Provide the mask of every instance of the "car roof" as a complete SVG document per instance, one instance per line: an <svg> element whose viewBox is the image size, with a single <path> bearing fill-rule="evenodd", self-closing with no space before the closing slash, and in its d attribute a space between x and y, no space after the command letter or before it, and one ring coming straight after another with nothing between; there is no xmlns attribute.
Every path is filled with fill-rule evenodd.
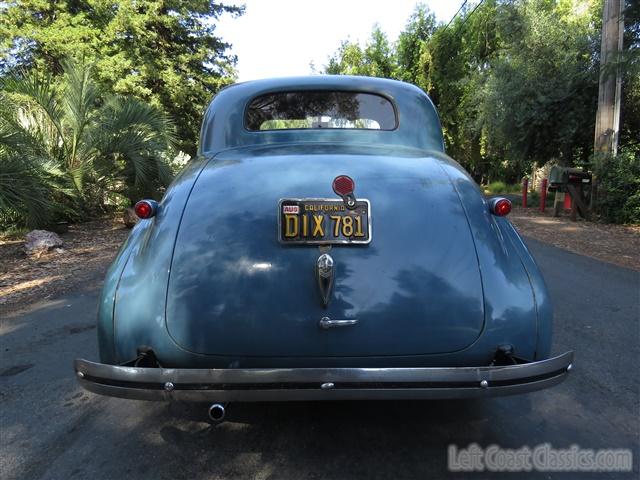
<svg viewBox="0 0 640 480"><path fill-rule="evenodd" d="M273 78L235 83L220 90L208 107L202 125L199 149L200 154L213 154L228 149L256 145L303 143L333 143L353 145L362 144L395 145L429 151L444 151L442 131L436 109L426 93L414 85L391 79L357 76L331 75L313 75L309 76ZM394 104L398 117L398 127L393 131L340 129L304 129L249 131L245 128L245 111L249 103L258 96L271 93L306 90L313 91L345 91L376 94L386 97Z"/></svg>

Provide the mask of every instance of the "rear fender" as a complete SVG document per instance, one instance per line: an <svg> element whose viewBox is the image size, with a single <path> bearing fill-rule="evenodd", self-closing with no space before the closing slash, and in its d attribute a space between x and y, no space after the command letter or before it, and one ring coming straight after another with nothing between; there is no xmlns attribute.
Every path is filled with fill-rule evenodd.
<svg viewBox="0 0 640 480"><path fill-rule="evenodd" d="M485 306L485 330L476 347L487 349L487 354L499 345L506 344L513 345L518 356L529 359L535 358L537 353L537 316L536 301L529 274L518 250L511 239L514 231L505 227L510 225L509 220L492 215L477 185L458 164L445 155L440 153L441 165L449 177L462 202L474 240L481 274Z"/></svg>
<svg viewBox="0 0 640 480"><path fill-rule="evenodd" d="M108 271L100 301L98 315L98 334L101 361L113 364L128 360L136 355L137 347L141 345L157 345L160 339L166 337L164 326L164 313L168 275L176 235L186 202L196 180L210 158L201 158L191 162L172 183L159 205L158 212L153 218L140 221L134 228Z"/></svg>
<svg viewBox="0 0 640 480"><path fill-rule="evenodd" d="M117 288L119 280L131 253L149 225L147 222L140 222L133 229L123 245L121 247L115 259L110 266L106 274L98 305L98 320L97 325L99 349L101 362L111 364L116 363L116 356L114 338L114 307Z"/></svg>
<svg viewBox="0 0 640 480"><path fill-rule="evenodd" d="M508 239L512 246L518 254L528 275L535 301L537 316L537 345L534 360L540 360L548 358L550 354L552 339L552 333L553 313L552 304L545 281L533 257L522 238L512 224L504 218L499 218L497 223L503 234Z"/></svg>

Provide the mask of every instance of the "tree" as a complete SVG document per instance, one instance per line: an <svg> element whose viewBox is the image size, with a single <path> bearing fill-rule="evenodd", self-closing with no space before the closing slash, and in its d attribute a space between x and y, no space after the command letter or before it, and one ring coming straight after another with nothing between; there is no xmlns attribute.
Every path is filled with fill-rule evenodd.
<svg viewBox="0 0 640 480"><path fill-rule="evenodd" d="M63 60L71 55L94 63L97 81L109 91L122 95L133 95L156 106L161 106L176 122L178 127L179 147L190 154L194 154L203 110L214 93L233 80L235 57L228 53L229 45L215 35L215 22L222 14L241 15L243 7L230 6L203 0L123 0L116 2L105 0L49 1L39 0L16 0L0 3L0 68L5 72L20 68L38 68L57 74L61 72Z"/></svg>
<svg viewBox="0 0 640 480"><path fill-rule="evenodd" d="M587 162L592 144L598 69L600 13L600 0L520 0L516 1L484 0L466 6L448 25L436 25L433 15L423 6L418 6L397 41L385 57L396 63L387 69L393 77L416 84L428 93L438 108L448 153L469 170L486 178L514 181L530 170L532 162L545 163L554 158L566 164ZM364 49L353 43L345 43L331 59L326 72L348 74L356 72L376 76L375 69L369 69ZM634 109L627 107L625 111L635 118Z"/></svg>
<svg viewBox="0 0 640 480"><path fill-rule="evenodd" d="M634 150L637 156L640 156L640 2L627 0L624 15L625 28L624 37L624 46L622 60L623 77L621 115L620 147Z"/></svg>
<svg viewBox="0 0 640 480"><path fill-rule="evenodd" d="M592 146L597 92L598 66L596 51L598 53L599 2L585 3L582 9L567 9L565 2L551 2L547 0L533 0L503 7L505 11L498 27L504 42L498 57L494 59L481 114L487 133L489 149L500 146L508 157L517 161L545 163L554 158L566 165L587 161Z"/></svg>
<svg viewBox="0 0 640 480"><path fill-rule="evenodd" d="M33 226L43 225L56 218L72 218L80 212L103 207L105 193L123 195L131 203L142 196L153 196L160 186L167 185L171 175L165 160L174 142L174 125L160 109L132 97L105 94L93 79L91 65L63 63L61 81L54 83L50 75L33 70L23 75L14 74L2 79L0 95L0 218L3 222Z"/></svg>
<svg viewBox="0 0 640 480"><path fill-rule="evenodd" d="M338 50L329 60L328 66L325 69L326 73L333 74L342 74L372 76L390 78L394 78L396 65L395 54L394 48L389 42L386 35L381 30L379 26L375 24L370 39L362 49L358 43L346 41L342 43Z"/></svg>
<svg viewBox="0 0 640 480"><path fill-rule="evenodd" d="M397 44L398 78L421 87L426 91L430 90L431 86L428 78L430 59L429 41L436 30L437 24L435 16L425 5L418 5L410 17L404 31L400 33Z"/></svg>

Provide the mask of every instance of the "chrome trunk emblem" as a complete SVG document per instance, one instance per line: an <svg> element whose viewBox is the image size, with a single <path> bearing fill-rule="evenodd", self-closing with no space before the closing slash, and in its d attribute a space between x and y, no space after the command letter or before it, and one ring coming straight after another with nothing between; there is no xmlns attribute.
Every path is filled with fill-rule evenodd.
<svg viewBox="0 0 640 480"><path fill-rule="evenodd" d="M316 277L324 308L328 305L333 287L334 279L334 270L335 270L333 258L328 253L323 253L318 259L316 263Z"/></svg>

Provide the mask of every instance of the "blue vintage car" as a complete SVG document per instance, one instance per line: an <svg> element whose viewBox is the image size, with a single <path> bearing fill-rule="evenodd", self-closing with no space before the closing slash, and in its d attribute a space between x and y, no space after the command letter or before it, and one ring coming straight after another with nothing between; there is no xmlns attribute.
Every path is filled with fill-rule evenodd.
<svg viewBox="0 0 640 480"><path fill-rule="evenodd" d="M82 386L96 393L133 399L209 401L211 420L222 420L225 402L270 400L409 399L476 397L528 392L560 383L571 369L572 351L550 359L552 310L546 286L531 254L506 216L512 207L507 199L486 199L460 165L446 155L438 115L428 96L415 86L391 80L341 76L315 76L239 83L224 89L211 102L203 122L198 155L173 182L160 203L145 199L136 205L139 221L108 272L99 305L98 328L101 363L78 359L74 368Z"/></svg>

